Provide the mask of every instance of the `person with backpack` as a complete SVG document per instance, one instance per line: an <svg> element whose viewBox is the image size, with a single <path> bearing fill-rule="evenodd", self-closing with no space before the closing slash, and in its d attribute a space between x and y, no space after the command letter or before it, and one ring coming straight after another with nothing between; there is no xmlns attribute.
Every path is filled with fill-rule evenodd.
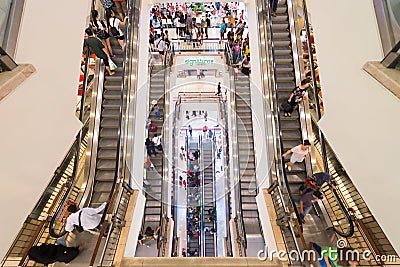
<svg viewBox="0 0 400 267"><path fill-rule="evenodd" d="M94 36L93 30L90 27L85 30L85 33L89 36L86 40L86 44L96 56L102 60L108 73L110 76L115 74L115 72L110 69L109 61L110 55L109 55L107 50L99 39Z"/></svg>
<svg viewBox="0 0 400 267"><path fill-rule="evenodd" d="M66 209L71 213L67 219L65 230L68 232L72 232L76 228L80 232L87 230L100 230L101 226L101 217L98 213L102 212L106 207L108 201L103 203L103 204L96 208L92 208L88 207L80 209L78 207L76 204L72 204Z"/></svg>
<svg viewBox="0 0 400 267"><path fill-rule="evenodd" d="M96 10L92 10L91 13L91 18L90 25L92 29L96 36L97 37L101 40L106 49L108 50L110 57L114 57L112 49L110 42L110 36L108 32L108 29L106 25L103 20L99 20L98 15L99 17L98 11Z"/></svg>
<svg viewBox="0 0 400 267"><path fill-rule="evenodd" d="M106 15L107 23L109 30L109 34L115 38L116 38L118 42L122 49L123 51L124 49L124 33L121 31L120 26L124 26L126 25L127 17L122 21L120 20L116 17L114 12L110 9L109 9L107 10L106 11Z"/></svg>

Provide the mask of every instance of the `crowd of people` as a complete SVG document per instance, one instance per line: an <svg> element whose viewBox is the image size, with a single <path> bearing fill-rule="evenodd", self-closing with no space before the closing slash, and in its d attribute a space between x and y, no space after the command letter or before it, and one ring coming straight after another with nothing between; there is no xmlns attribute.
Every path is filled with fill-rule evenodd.
<svg viewBox="0 0 400 267"><path fill-rule="evenodd" d="M191 42L194 48L202 45L204 41L210 37L210 28L219 28L219 38L223 40L227 39L232 52L233 64L242 69L243 73L247 75L250 73L249 60L250 62L249 36L244 34L247 21L247 12L244 4L236 2L228 2L224 3L218 2L210 2L206 3L162 3L153 5L151 10L150 19L150 24L149 43L152 50L160 52L159 53L162 60L165 52L169 48L171 42L168 33L168 31L163 28L174 27L178 38L183 38L185 42ZM200 72L197 78L202 77Z"/></svg>

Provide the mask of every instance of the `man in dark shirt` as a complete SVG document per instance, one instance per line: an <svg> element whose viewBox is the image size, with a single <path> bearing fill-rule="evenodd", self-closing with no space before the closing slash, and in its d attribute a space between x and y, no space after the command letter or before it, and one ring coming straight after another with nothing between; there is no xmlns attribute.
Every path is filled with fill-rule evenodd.
<svg viewBox="0 0 400 267"><path fill-rule="evenodd" d="M232 27L231 29L228 33L227 36L229 44L232 46L234 41L234 32Z"/></svg>
<svg viewBox="0 0 400 267"><path fill-rule="evenodd" d="M314 180L317 183L318 187L322 187L322 186L325 182L331 187L334 189L336 189L336 185L335 185L334 181L331 180L331 177L329 173L324 172L320 172L318 173L314 173L310 178Z"/></svg>
<svg viewBox="0 0 400 267"><path fill-rule="evenodd" d="M210 15L207 14L206 17L205 24L205 28L204 26L205 30L205 34L207 39L208 39L208 29L211 25Z"/></svg>
<svg viewBox="0 0 400 267"><path fill-rule="evenodd" d="M318 199L323 199L323 196L321 192L319 191L309 191L301 196L300 199L294 201L297 203L295 204L299 204L300 219L303 221L304 221L305 214L306 215L311 211L312 207L312 202Z"/></svg>
<svg viewBox="0 0 400 267"><path fill-rule="evenodd" d="M86 44L91 50L98 58L102 59L103 62L109 75L113 75L116 73L113 71L111 71L108 59L109 59L109 55L107 50L99 39L95 37L93 32L91 28L87 28L85 31L88 36L86 40Z"/></svg>

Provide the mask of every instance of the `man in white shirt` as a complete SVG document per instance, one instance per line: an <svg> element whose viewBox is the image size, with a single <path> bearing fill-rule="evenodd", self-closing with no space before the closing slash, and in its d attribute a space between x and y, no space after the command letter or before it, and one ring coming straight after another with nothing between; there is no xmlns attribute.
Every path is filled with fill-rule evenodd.
<svg viewBox="0 0 400 267"><path fill-rule="evenodd" d="M286 163L286 168L287 166L288 171L291 171L291 167L297 162L302 162L309 154L310 144L309 140L305 140L304 139L303 144L296 146L287 151L282 155L284 158L288 155L292 153L291 157L289 162Z"/></svg>
<svg viewBox="0 0 400 267"><path fill-rule="evenodd" d="M69 232L73 231L75 227L81 225L84 230L99 229L100 227L101 216L98 213L104 210L108 202L104 202L103 204L96 208L85 207L80 210L77 206L73 204L68 207L68 211L72 213L67 219L65 230ZM80 216L80 224L79 221L79 214Z"/></svg>
<svg viewBox="0 0 400 267"><path fill-rule="evenodd" d="M154 134L154 136L152 140L152 141L155 145L155 146L159 151L163 151L163 148L161 143L162 135L158 136L157 134Z"/></svg>

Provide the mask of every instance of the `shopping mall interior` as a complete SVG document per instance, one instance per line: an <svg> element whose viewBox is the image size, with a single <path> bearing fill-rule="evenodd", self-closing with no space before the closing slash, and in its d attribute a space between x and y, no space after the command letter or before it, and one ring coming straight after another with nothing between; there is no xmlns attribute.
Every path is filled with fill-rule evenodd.
<svg viewBox="0 0 400 267"><path fill-rule="evenodd" d="M398 171L393 171L400 148L398 115L400 110L400 0L245 0L240 2L112 0L71 1L3 0L0 4L0 113L2 129L0 170L1 174L0 206L4 213L0 236L0 266L8 266L203 266L400 266L400 231L396 223L400 218L393 206L400 201Z"/></svg>

